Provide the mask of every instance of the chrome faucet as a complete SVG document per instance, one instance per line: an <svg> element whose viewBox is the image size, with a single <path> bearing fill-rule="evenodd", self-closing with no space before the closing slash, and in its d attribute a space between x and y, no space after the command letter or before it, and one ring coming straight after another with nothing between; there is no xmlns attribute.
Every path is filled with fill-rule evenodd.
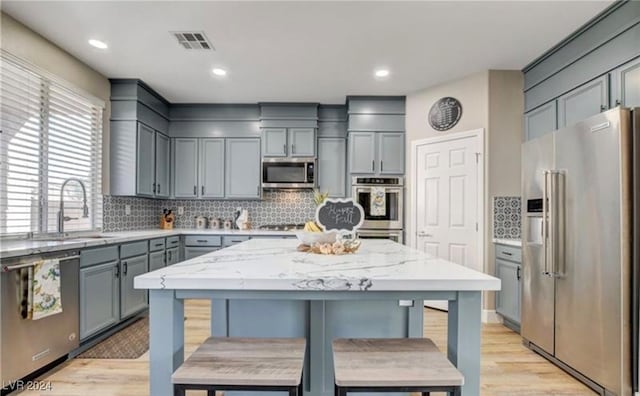
<svg viewBox="0 0 640 396"><path fill-rule="evenodd" d="M76 220L78 218L72 218L64 215L64 199L63 195L64 189L67 184L72 181L76 182L81 186L83 194L83 218L89 218L89 209L87 205L87 200L86 189L84 183L80 179L74 178L67 178L62 184L60 191L60 204L57 218L58 222L58 233L64 233L64 222L72 220Z"/></svg>

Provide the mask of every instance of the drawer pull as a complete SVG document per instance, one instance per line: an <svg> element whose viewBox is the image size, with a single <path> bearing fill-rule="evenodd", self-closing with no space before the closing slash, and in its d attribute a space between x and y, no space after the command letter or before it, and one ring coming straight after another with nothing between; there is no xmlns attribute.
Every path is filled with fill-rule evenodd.
<svg viewBox="0 0 640 396"><path fill-rule="evenodd" d="M202 243L206 243L209 241L205 240L196 240L196 242Z"/></svg>
<svg viewBox="0 0 640 396"><path fill-rule="evenodd" d="M501 253L507 256L512 256L513 254L509 252L503 251Z"/></svg>
<svg viewBox="0 0 640 396"><path fill-rule="evenodd" d="M164 245L161 243L157 243L153 245L156 247L160 247Z"/></svg>

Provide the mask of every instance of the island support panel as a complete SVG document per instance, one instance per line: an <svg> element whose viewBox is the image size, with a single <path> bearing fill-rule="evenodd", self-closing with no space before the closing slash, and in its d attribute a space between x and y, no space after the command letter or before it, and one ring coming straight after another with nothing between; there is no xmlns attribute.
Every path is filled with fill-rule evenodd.
<svg viewBox="0 0 640 396"><path fill-rule="evenodd" d="M404 292L332 292L294 291L270 292L248 291L150 290L150 345L151 355L150 378L151 394L155 396L172 396L171 374L184 360L184 316L183 299L199 298L212 300L212 332L214 336L297 337L304 336L308 341L308 351L304 374L305 396L333 396L333 375L331 341L339 337L422 337L423 321L423 300L449 300L448 327L448 357L466 377L462 392L464 396L479 395L481 302L481 291L444 292L438 291ZM399 300L414 300L413 307L399 306Z"/></svg>

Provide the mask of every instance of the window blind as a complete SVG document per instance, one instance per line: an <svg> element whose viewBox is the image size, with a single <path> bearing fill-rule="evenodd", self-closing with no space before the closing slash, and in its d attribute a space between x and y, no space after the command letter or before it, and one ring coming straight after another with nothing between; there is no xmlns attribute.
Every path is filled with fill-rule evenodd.
<svg viewBox="0 0 640 396"><path fill-rule="evenodd" d="M74 180L67 183L63 194L65 215L72 219L64 223L65 231L95 230L102 227L101 172L102 108L83 96L31 69L3 53L0 57L0 119L2 130L0 138L0 234L41 233L56 232L62 184L69 179L77 179L85 184L89 217L82 217L83 195L80 184Z"/></svg>

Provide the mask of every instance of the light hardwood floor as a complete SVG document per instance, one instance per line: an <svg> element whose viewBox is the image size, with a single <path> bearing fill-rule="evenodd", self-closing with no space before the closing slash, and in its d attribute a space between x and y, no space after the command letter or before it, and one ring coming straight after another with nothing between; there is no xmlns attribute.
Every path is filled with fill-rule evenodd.
<svg viewBox="0 0 640 396"><path fill-rule="evenodd" d="M482 343L481 395L485 396L594 395L590 390L544 359L522 346L520 336L500 324L483 324ZM52 382L52 390L45 392L22 392L20 396L139 396L148 395L148 352L136 360L73 359L40 379ZM209 301L186 301L186 317L185 352L190 355L209 334ZM441 350L446 350L446 313L425 309L425 335L433 339ZM204 395L204 392L187 392L188 396Z"/></svg>

